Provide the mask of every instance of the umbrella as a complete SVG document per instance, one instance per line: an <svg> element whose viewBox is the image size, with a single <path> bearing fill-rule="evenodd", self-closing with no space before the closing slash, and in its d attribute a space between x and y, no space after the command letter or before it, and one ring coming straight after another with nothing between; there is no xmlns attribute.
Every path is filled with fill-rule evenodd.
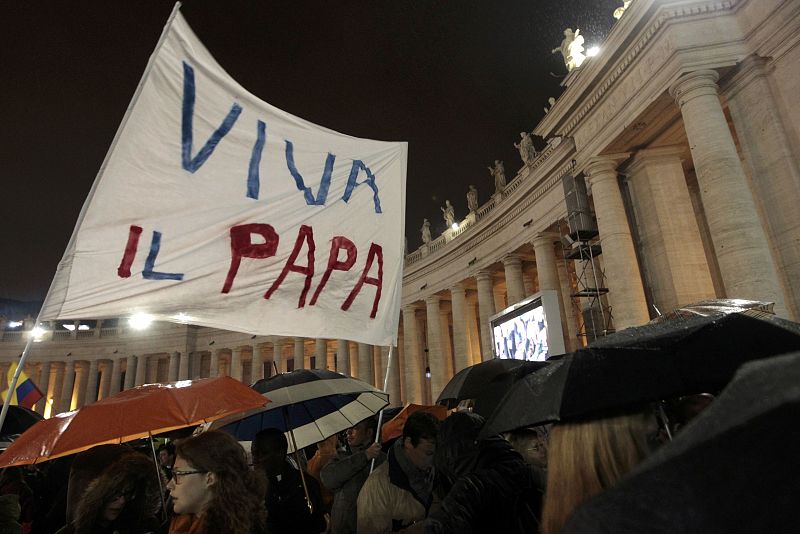
<svg viewBox="0 0 800 534"><path fill-rule="evenodd" d="M20 434L39 421L43 419L42 415L34 411L24 407L15 405L9 405L9 407L6 418L0 431L1 436Z"/></svg>
<svg viewBox="0 0 800 534"><path fill-rule="evenodd" d="M292 453L295 445L299 449L323 440L356 424L377 413L388 404L388 395L367 383L327 370L297 370L257 381L252 387L255 391L269 396L270 402L267 406L216 421L209 427L222 429L232 434L240 441L251 441L259 431L268 428L276 428L286 432Z"/></svg>
<svg viewBox="0 0 800 534"><path fill-rule="evenodd" d="M666 313L650 321L650 323L658 323L666 321L681 320L698 316L718 316L733 313L741 313L757 318L770 316L774 316L774 303L739 299L709 299L686 305Z"/></svg>
<svg viewBox="0 0 800 534"><path fill-rule="evenodd" d="M615 486L596 496L579 507L561 532L570 534L643 532L671 534L685 532L724 533L735 532L797 532L800 516L797 498L800 493L800 463L797 458L800 445L800 353L794 353L745 364L714 403L677 434L674 440L658 450Z"/></svg>
<svg viewBox="0 0 800 534"><path fill-rule="evenodd" d="M481 436L488 436L517 428L584 416L600 411L688 394L719 391L730 381L739 366L747 361L800 349L800 324L776 318L756 318L740 314L730 314L720 317L697 317L678 322L667 322L630 328L604 338L586 348L549 363L547 367L525 377L512 387L489 418Z"/></svg>
<svg viewBox="0 0 800 534"><path fill-rule="evenodd" d="M122 443L184 427L196 425L261 406L270 401L229 376L191 381L182 381L170 384L148 384L127 390L72 412L62 413L33 425L0 456L0 467L31 464L77 453L97 445L108 443Z"/></svg>
<svg viewBox="0 0 800 534"><path fill-rule="evenodd" d="M532 362L509 359L493 359L470 366L458 372L447 384L435 403L445 406L449 409L453 409L463 400L474 399L473 411L485 417L489 416L508 389L516 380L544 366L546 362Z"/></svg>
<svg viewBox="0 0 800 534"><path fill-rule="evenodd" d="M383 426L381 430L381 441L385 443L390 440L400 437L402 435L404 426L406 421L411 414L419 411L431 413L442 422L447 416L447 407L440 405L436 405L432 406L426 405L409 404Z"/></svg>

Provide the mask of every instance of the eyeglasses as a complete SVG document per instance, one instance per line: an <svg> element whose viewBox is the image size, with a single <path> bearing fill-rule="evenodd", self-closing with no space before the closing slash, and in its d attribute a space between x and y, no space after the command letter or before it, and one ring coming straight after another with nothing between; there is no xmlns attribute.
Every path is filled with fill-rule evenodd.
<svg viewBox="0 0 800 534"><path fill-rule="evenodd" d="M195 474L199 474L208 473L204 470L184 470L186 471L173 470L172 475L173 473L173 479L176 485L180 483L182 477L189 475Z"/></svg>

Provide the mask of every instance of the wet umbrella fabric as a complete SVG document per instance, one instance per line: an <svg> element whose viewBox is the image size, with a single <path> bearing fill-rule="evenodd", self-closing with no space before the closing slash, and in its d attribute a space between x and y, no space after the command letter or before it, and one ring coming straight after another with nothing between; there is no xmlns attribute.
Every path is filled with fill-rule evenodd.
<svg viewBox="0 0 800 534"><path fill-rule="evenodd" d="M436 403L445 406L449 409L453 409L463 400L474 399L473 411L485 417L490 415L512 384L524 376L539 369L544 366L546 362L532 362L508 359L492 359L463 369L450 380L437 399Z"/></svg>
<svg viewBox="0 0 800 534"><path fill-rule="evenodd" d="M627 329L598 341L589 347L550 362L549 366L523 378L512 387L489 418L481 436L488 436L522 427L587 416L600 411L689 394L719 391L729 382L740 365L748 361L771 356L800 349L800 324L776 318L756 318L740 314L732 314L719 317L698 317L678 322L668 322Z"/></svg>
<svg viewBox="0 0 800 534"><path fill-rule="evenodd" d="M439 421L443 421L447 416L447 407L440 405L419 405L411 403L406 406L396 414L386 423L381 427L381 442L386 442L397 438L401 436L403 432L405 423L410 415L416 412L423 412L430 413L436 417Z"/></svg>
<svg viewBox="0 0 800 534"><path fill-rule="evenodd" d="M252 388L268 397L271 401L267 406L215 422L210 428L218 428L232 434L240 441L251 441L259 431L268 428L277 428L287 433L292 429L298 449L319 442L372 416L388 405L388 395L367 383L328 370L298 370L257 381ZM291 436L287 435L289 443L289 452L293 452Z"/></svg>
<svg viewBox="0 0 800 534"><path fill-rule="evenodd" d="M0 431L0 436L7 436L17 434L21 434L36 423L43 419L42 415L34 411L24 407L15 405L9 405L7 416Z"/></svg>
<svg viewBox="0 0 800 534"><path fill-rule="evenodd" d="M97 445L108 443L122 443L185 427L207 423L226 416L263 406L269 400L240 382L228 377L221 377L164 384L149 384L133 388L71 412L63 413L37 423L20 436L0 457L0 467L31 464L77 453Z"/></svg>
<svg viewBox="0 0 800 534"><path fill-rule="evenodd" d="M797 532L800 525L800 508L796 505L800 487L798 451L800 446L800 352L747 363L714 403L677 434L673 441L654 453L616 486L594 497L579 508L561 532L566 534L597 533L662 533Z"/></svg>
<svg viewBox="0 0 800 534"><path fill-rule="evenodd" d="M683 320L699 316L719 316L732 313L740 313L758 318L774 316L774 303L741 299L709 299L682 306L665 313L649 322L653 324L668 321Z"/></svg>

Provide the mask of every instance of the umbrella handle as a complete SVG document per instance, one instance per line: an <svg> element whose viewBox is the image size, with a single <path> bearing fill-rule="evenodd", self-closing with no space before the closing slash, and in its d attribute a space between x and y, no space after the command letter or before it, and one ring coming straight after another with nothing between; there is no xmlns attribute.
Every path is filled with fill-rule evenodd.
<svg viewBox="0 0 800 534"><path fill-rule="evenodd" d="M383 392L386 393L388 386L392 355L394 346L390 344L387 359L387 364L384 382L384 387ZM375 436L375 443L380 443L381 427L384 414L384 409L380 409ZM372 458L370 465L370 474L374 471L376 458Z"/></svg>
<svg viewBox="0 0 800 534"><path fill-rule="evenodd" d="M154 445L154 442L152 434L148 433L149 438L154 461L159 488L159 492L162 508L163 519L166 520L167 518L166 502L164 496L164 489L162 485L161 474L159 467L159 462Z"/></svg>
<svg viewBox="0 0 800 534"><path fill-rule="evenodd" d="M284 417L291 439L295 457L300 473L301 480L303 487L307 506L311 515L314 511L313 504L310 498L306 481L300 460L300 459L293 430L289 423L288 407L283 408Z"/></svg>

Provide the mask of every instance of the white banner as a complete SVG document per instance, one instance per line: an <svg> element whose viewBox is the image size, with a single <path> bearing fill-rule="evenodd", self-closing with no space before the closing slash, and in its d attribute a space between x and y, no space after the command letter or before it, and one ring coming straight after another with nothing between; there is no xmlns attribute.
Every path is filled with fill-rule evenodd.
<svg viewBox="0 0 800 534"><path fill-rule="evenodd" d="M347 339L386 346L396 340L401 295L407 143L358 139L323 128L274 108L246 91L217 64L177 10L158 46L89 195L42 312L42 320L125 317L141 311L156 318L255 334ZM269 77L269 65L253 65Z"/></svg>

